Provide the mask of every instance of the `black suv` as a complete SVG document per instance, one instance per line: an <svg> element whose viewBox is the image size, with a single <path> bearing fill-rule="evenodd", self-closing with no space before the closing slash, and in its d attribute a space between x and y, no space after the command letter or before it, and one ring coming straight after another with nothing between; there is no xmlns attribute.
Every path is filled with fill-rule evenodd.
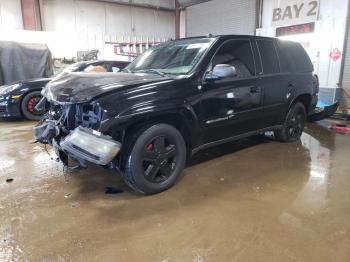
<svg viewBox="0 0 350 262"><path fill-rule="evenodd" d="M148 50L133 61L123 72L115 74L91 74L71 73L49 83L43 91L44 98L37 107L49 106L47 114L34 129L36 139L41 142L51 144L62 162L68 166L78 165L83 167L89 162L120 170L126 183L135 190L145 194L152 194L160 192L172 186L183 169L187 158L199 150L266 131L273 131L277 140L289 142L298 140L302 133L307 115L312 112L317 102L318 80L313 74L313 66L307 54L300 44L272 38L249 36L226 35L182 39L165 43Z"/></svg>

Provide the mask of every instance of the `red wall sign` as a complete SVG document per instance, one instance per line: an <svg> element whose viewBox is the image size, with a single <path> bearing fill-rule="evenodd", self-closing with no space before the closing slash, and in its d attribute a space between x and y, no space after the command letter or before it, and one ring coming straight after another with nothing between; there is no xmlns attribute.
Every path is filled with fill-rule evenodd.
<svg viewBox="0 0 350 262"><path fill-rule="evenodd" d="M329 57L330 55L330 57L333 61L337 61L341 56L342 55L339 49L337 48L336 48L330 53Z"/></svg>

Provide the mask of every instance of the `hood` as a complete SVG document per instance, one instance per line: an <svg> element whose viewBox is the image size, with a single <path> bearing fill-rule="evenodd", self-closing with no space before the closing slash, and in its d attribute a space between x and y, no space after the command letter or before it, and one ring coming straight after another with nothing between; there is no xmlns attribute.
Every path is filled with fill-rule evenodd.
<svg viewBox="0 0 350 262"><path fill-rule="evenodd" d="M43 95L50 101L54 101L60 103L79 103L86 102L97 96L107 93L109 93L122 88L131 88L139 85L155 83L173 79L174 78L165 77L154 74L134 73L70 73L58 78L55 78L47 85L43 91Z"/></svg>
<svg viewBox="0 0 350 262"><path fill-rule="evenodd" d="M1 86L0 87L0 96L8 95L9 94L15 92L25 92L29 89L27 88L42 86L44 86L52 79L48 78L39 78L35 79L25 80L13 82L9 84Z"/></svg>
<svg viewBox="0 0 350 262"><path fill-rule="evenodd" d="M18 84L23 84L40 83L46 83L50 81L52 79L50 78L34 78L34 79L18 80L20 81L10 82L12 83L5 85L8 86Z"/></svg>

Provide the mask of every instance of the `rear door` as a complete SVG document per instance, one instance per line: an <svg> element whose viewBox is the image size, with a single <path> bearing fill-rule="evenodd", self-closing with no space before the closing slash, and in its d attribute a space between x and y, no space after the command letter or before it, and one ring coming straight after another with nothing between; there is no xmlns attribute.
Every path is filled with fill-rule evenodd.
<svg viewBox="0 0 350 262"><path fill-rule="evenodd" d="M262 38L260 39L256 39L255 43L257 47L259 54L261 68L259 73L260 77L259 82L264 91L263 97L264 111L263 115L264 121L264 127L268 127L281 124L283 123L286 109L286 102L288 98L288 93L290 89L293 89L294 83L289 72L285 65L280 62L279 56L276 44L274 39L266 39Z"/></svg>
<svg viewBox="0 0 350 262"><path fill-rule="evenodd" d="M259 129L261 125L260 119L263 113L262 106L262 90L258 83L258 78L256 75L255 61L252 43L250 39L233 39L225 42L220 46L211 61L207 71L211 71L216 65L221 64L231 65L236 69L237 75L234 77L225 78L214 81L209 81L203 80L201 100L202 110L201 120L204 127L204 143L209 143Z"/></svg>

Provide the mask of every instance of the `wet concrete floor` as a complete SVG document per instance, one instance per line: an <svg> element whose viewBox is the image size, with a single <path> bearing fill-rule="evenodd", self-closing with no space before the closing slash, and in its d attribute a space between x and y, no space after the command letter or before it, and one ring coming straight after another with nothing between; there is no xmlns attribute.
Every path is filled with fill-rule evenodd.
<svg viewBox="0 0 350 262"><path fill-rule="evenodd" d="M28 143L32 140L31 122L2 122L0 124L0 261L205 261L350 261L350 135L338 134L320 125L308 124L301 142L289 144L278 143L265 138L252 138L214 148L200 153L195 156L174 188L160 194L146 197L136 194L125 186L117 172L96 167L72 173L64 172L60 163L53 161L40 145ZM108 185L123 190L121 194L105 194L105 189Z"/></svg>

